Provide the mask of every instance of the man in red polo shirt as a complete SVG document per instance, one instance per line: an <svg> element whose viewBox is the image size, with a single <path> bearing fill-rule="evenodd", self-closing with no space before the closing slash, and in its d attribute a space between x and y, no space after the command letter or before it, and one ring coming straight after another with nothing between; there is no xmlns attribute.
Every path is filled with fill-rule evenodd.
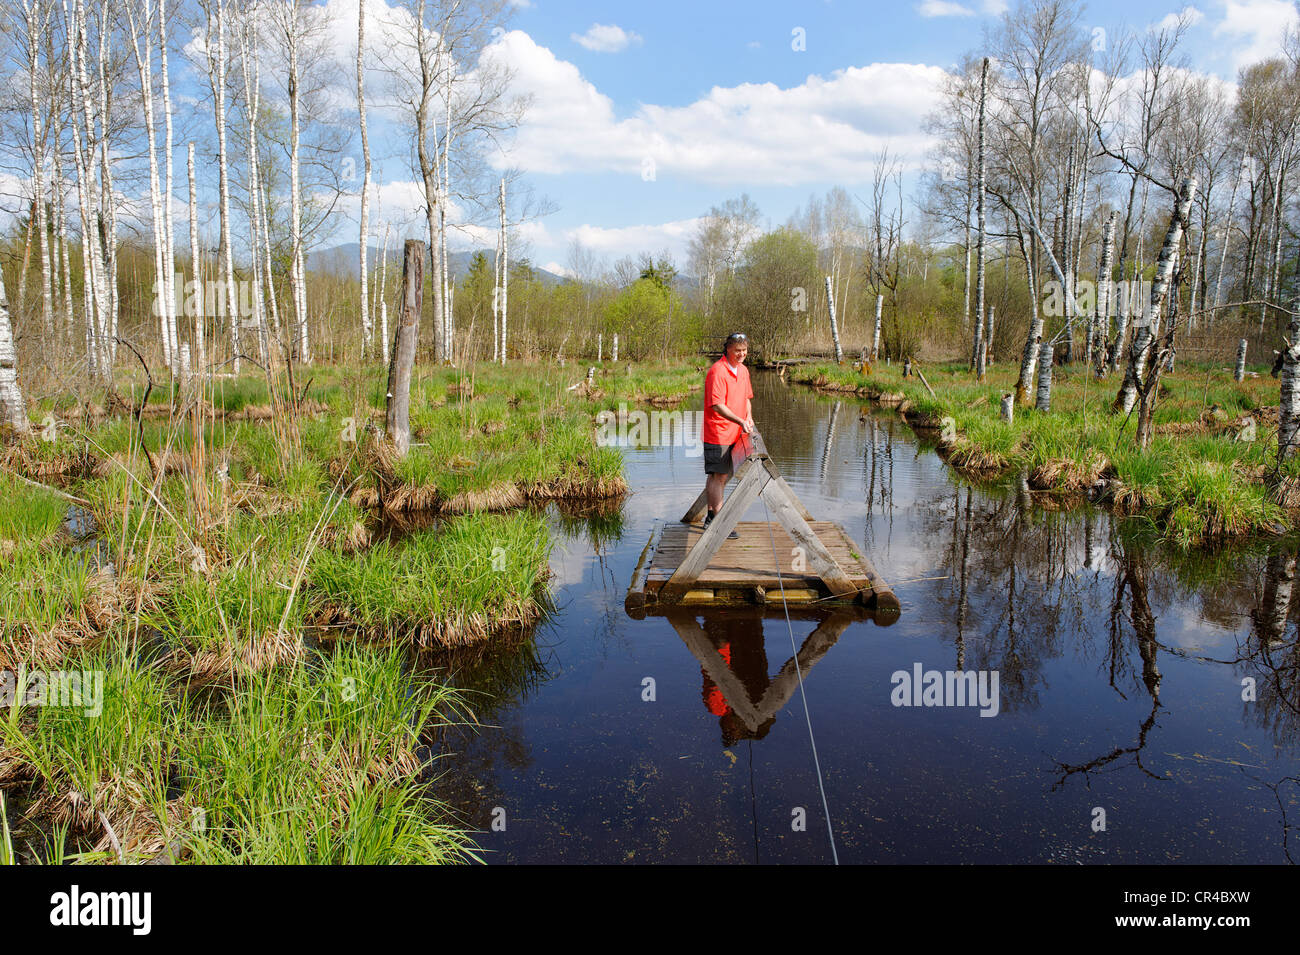
<svg viewBox="0 0 1300 955"><path fill-rule="evenodd" d="M705 379L704 418L702 430L708 510L705 525L709 524L722 506L725 486L733 471L733 447L755 431L751 403L753 395L749 373L744 364L748 351L747 336L735 332L725 340L723 356L708 369ZM729 538L735 539L739 536L733 531Z"/></svg>

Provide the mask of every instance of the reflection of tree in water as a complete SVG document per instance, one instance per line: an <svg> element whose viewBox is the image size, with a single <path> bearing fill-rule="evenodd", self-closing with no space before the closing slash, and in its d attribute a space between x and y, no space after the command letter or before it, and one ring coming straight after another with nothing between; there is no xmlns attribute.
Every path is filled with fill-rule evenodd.
<svg viewBox="0 0 1300 955"><path fill-rule="evenodd" d="M928 506L925 519L928 540L941 549L933 564L948 567L948 585L936 589L936 596L956 623L952 634L957 669L998 669L1003 709L1033 709L1038 707L1044 661L1060 655L1063 633L1078 632L1083 607L1082 584L1077 581L1064 550L1070 539L1060 514L1026 512L1011 494L997 495L976 492L969 485Z"/></svg>
<svg viewBox="0 0 1300 955"><path fill-rule="evenodd" d="M955 622L953 638L957 669L998 669L1004 710L1038 708L1045 664L1069 652L1098 660L1111 688L1124 700L1135 691L1150 698L1153 708L1138 729L1135 744L1118 746L1093 759L1059 764L1062 779L1112 766L1128 757L1142 770L1141 753L1159 710L1160 675L1156 627L1157 611L1177 599L1177 581L1170 575L1153 572L1150 551L1140 542L1126 537L1109 517L1091 510L1076 513L1043 510L1023 481L1006 488L976 492L968 486L927 504L926 538L942 549L933 564L949 568L949 582L935 591Z"/></svg>
<svg viewBox="0 0 1300 955"><path fill-rule="evenodd" d="M1129 765L1129 759L1146 775L1154 779L1166 779L1147 769L1141 760L1143 752L1160 710L1159 696L1161 679L1157 658L1156 618L1151 608L1149 596L1150 569L1145 549L1126 545L1118 534L1112 533L1110 557L1116 568L1109 621L1108 683L1121 697L1128 699L1120 684L1136 670L1131 660L1127 635L1131 633L1140 660L1141 683L1152 703L1150 713L1140 725L1134 745L1115 747L1103 754L1079 763L1055 762L1060 774L1053 786L1053 790L1063 787L1070 776L1081 775L1090 788L1089 775L1095 772L1109 772Z"/></svg>
<svg viewBox="0 0 1300 955"><path fill-rule="evenodd" d="M1242 652L1245 664L1244 673L1255 680L1257 700L1243 702L1244 708L1257 725L1270 728L1275 743L1280 746L1294 746L1300 729L1300 634L1290 623L1297 566L1297 555L1293 545L1275 545L1265 562L1258 601L1250 613L1252 625L1249 642Z"/></svg>
<svg viewBox="0 0 1300 955"><path fill-rule="evenodd" d="M1270 728L1275 745L1294 748L1300 726L1300 633L1290 625L1297 565L1295 544L1275 544L1265 561L1257 605L1250 611L1251 633L1246 647L1242 648L1244 666L1242 672L1256 681L1256 700L1241 703L1247 714L1258 726ZM1273 782L1253 774L1246 774L1273 793L1281 819L1283 853L1292 864L1298 862L1293 845L1293 833L1300 829L1300 823L1288 817L1288 808L1300 793L1300 777L1292 775Z"/></svg>

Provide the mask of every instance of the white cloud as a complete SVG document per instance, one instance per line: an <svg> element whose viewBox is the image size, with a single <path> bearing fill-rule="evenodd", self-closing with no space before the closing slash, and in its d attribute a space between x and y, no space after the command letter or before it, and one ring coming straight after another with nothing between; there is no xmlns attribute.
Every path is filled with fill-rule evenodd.
<svg viewBox="0 0 1300 955"><path fill-rule="evenodd" d="M597 52L619 52L631 45L642 43L642 37L634 32L624 30L616 25L593 24L585 34L572 33L571 39L585 48Z"/></svg>
<svg viewBox="0 0 1300 955"><path fill-rule="evenodd" d="M967 6L948 0L925 0L917 6L918 15L927 18L947 17L951 16L970 17L975 15L975 11Z"/></svg>
<svg viewBox="0 0 1300 955"><path fill-rule="evenodd" d="M1171 30L1178 26L1180 18L1185 18L1189 27L1196 26L1205 19L1204 13L1194 6L1187 6L1178 12L1172 12L1163 17L1155 26L1155 30Z"/></svg>
<svg viewBox="0 0 1300 955"><path fill-rule="evenodd" d="M920 129L921 118L936 106L944 73L941 67L915 64L875 64L836 71L827 78L813 74L796 87L782 88L773 83L748 83L733 87L715 87L701 99L684 106L640 105L630 117L617 119L612 101L582 76L576 66L559 58L521 31L511 31L486 54L503 57L515 71L516 92L533 94L534 100L509 156L502 160L534 173L617 172L635 176L639 186L645 162L653 161L656 182L678 177L711 184L799 184L831 181L860 182L883 146L911 162L920 162L931 141Z"/></svg>
<svg viewBox="0 0 1300 955"><path fill-rule="evenodd" d="M1235 70L1280 53L1283 34L1297 19L1296 6L1288 0L1225 0L1223 18L1214 28L1213 33L1216 38L1226 38L1234 44L1229 53Z"/></svg>
<svg viewBox="0 0 1300 955"><path fill-rule="evenodd" d="M565 231L564 238L566 243L576 240L600 257L611 260L648 251L657 252L666 248L679 264L686 261L688 240L697 230L701 221L698 217L655 224L644 224L610 228L586 224Z"/></svg>
<svg viewBox="0 0 1300 955"><path fill-rule="evenodd" d="M995 16L999 16L1006 12L1009 7L1007 0L983 0L981 7L983 12L988 15Z"/></svg>
<svg viewBox="0 0 1300 955"><path fill-rule="evenodd" d="M569 268L561 264L554 261L549 261L540 268L557 275L564 277L568 277L572 274Z"/></svg>

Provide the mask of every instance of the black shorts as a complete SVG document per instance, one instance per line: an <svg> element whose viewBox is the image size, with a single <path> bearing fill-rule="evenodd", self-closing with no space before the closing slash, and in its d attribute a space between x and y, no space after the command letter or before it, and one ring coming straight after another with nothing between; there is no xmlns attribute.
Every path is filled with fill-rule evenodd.
<svg viewBox="0 0 1300 955"><path fill-rule="evenodd" d="M706 474L731 474L733 470L733 461L732 452L735 444L725 446L705 442L703 446L704 456L704 467Z"/></svg>

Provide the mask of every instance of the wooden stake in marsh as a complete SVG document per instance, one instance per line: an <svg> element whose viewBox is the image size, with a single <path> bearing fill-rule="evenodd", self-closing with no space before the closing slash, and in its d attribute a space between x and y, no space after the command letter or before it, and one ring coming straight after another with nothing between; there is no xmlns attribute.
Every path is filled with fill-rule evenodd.
<svg viewBox="0 0 1300 955"><path fill-rule="evenodd" d="M405 456L409 449L410 439L409 409L411 381L415 359L423 294L424 278L423 274L424 246L423 241L407 239L404 247L402 308L395 332L388 378L386 416L386 434L400 456Z"/></svg>

